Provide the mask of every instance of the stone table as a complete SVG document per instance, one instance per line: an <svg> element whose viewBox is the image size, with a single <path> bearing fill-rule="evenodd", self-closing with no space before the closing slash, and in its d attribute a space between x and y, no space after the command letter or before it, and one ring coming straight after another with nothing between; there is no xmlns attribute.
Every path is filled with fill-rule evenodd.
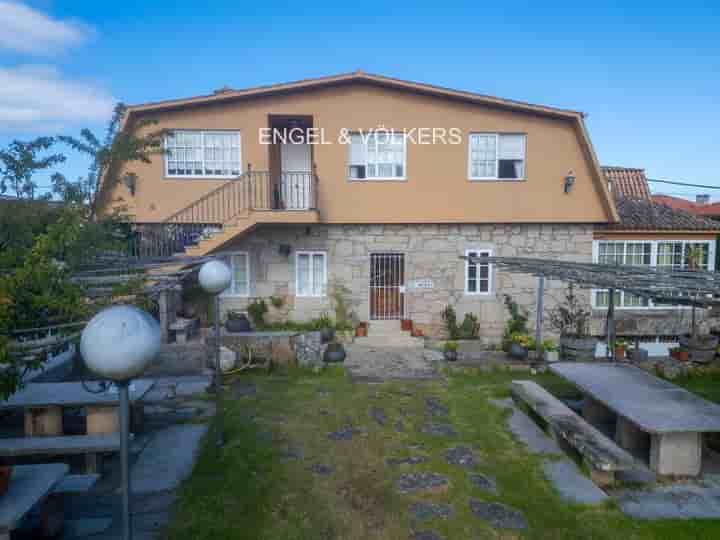
<svg viewBox="0 0 720 540"><path fill-rule="evenodd" d="M697 476L700 472L702 459L702 434L708 432L720 432L720 405L709 402L688 391L628 364L614 363L586 363L565 362L550 364L550 370L577 386L586 396L583 407L583 416L591 423L600 424L616 421L615 438L619 445L629 450L642 450L650 443L650 468L661 475Z"/></svg>
<svg viewBox="0 0 720 540"><path fill-rule="evenodd" d="M10 531L15 529L23 517L37 504L43 502L57 484L65 477L69 469L67 464L49 464L27 465L14 466L8 492L0 498L0 540L10 540Z"/></svg>
<svg viewBox="0 0 720 540"><path fill-rule="evenodd" d="M105 434L119 431L117 409L119 401L117 388L113 386L107 390L97 393L87 391L81 382L62 382L58 383L31 383L0 404L0 409L21 408L25 410L25 436L58 436L63 434L62 421L62 407L85 407L87 412L87 434ZM154 382L146 379L140 379L130 382L130 401L131 405L141 400L153 388ZM90 381L86 385L93 390L97 383Z"/></svg>

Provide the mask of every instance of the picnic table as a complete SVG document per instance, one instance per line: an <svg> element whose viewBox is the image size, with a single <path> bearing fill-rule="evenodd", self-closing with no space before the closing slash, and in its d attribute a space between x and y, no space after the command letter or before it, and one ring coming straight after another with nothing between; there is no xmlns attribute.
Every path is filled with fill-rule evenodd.
<svg viewBox="0 0 720 540"><path fill-rule="evenodd" d="M592 424L605 424L615 421L615 439L620 446L635 453L649 449L650 468L661 475L696 476L700 473L702 462L702 433L720 432L720 406L703 399L688 391L632 365L617 363L587 363L563 362L550 365L550 370L572 383L586 396L583 405L583 417Z"/></svg>
<svg viewBox="0 0 720 540"><path fill-rule="evenodd" d="M21 408L25 410L25 435L30 436L57 436L63 434L62 419L62 408L67 407L85 407L87 414L87 434L105 434L119 431L117 410L119 399L117 388L113 386L107 390L97 393L88 391L81 382L61 382L59 383L31 383L0 404L0 409ZM153 387L154 381L139 379L132 382L130 386L130 405L138 403ZM85 384L93 391L97 383L90 381Z"/></svg>
<svg viewBox="0 0 720 540"><path fill-rule="evenodd" d="M15 529L26 514L39 503L43 502L53 491L56 485L61 482L68 472L69 468L66 464L58 463L50 464L24 465L14 466L8 492L0 498L0 540L9 540L11 531Z"/></svg>

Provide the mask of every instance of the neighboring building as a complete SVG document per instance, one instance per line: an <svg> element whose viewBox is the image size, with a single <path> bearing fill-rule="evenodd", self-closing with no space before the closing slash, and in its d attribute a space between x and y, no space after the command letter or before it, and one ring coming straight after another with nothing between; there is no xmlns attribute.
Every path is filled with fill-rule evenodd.
<svg viewBox="0 0 720 540"><path fill-rule="evenodd" d="M652 196L653 201L675 209L682 210L706 218L716 220L720 220L720 203L710 203L710 196L707 194L700 194L696 196L695 203L686 199L667 195L658 194Z"/></svg>
<svg viewBox="0 0 720 540"><path fill-rule="evenodd" d="M255 297L282 296L285 301L277 316L302 321L332 310L332 292L337 282L349 289L349 300L359 321L410 318L429 336L443 333L442 311L448 303L455 307L461 320L466 311L479 314L482 339L496 343L501 337L506 316L502 295L510 294L534 315L536 278L497 271L489 265L468 265L458 257L468 254L536 257L591 261L594 229L620 220L579 112L529 104L357 72L350 74L242 90L223 89L211 95L128 107L125 129L131 129L139 118L153 119L167 134L165 155L130 168L138 177L134 195L122 184L102 188L98 202L101 210L124 205L139 225L157 229L221 231L199 238L185 250L190 254L224 253L233 266L233 288L223 297L222 310L243 309ZM564 284L550 282L546 303L552 306ZM268 139L270 129L287 136L301 131L293 143ZM396 131L385 139L377 126ZM307 129L323 143L311 145Z"/></svg>
<svg viewBox="0 0 720 540"><path fill-rule="evenodd" d="M687 268L692 247L701 252L698 262L703 269L715 270L716 239L720 226L717 222L659 203L651 196L644 170L619 167L602 167L609 184L621 220L617 223L597 227L594 235L593 250L593 262L652 266L660 268ZM639 337L645 347L654 354L666 354L668 347L677 344L677 337L690 329L690 308L674 306L659 306L648 300L623 292L617 292L615 301L618 336ZM606 308L608 303L608 291L593 291L592 300L595 333L604 333Z"/></svg>

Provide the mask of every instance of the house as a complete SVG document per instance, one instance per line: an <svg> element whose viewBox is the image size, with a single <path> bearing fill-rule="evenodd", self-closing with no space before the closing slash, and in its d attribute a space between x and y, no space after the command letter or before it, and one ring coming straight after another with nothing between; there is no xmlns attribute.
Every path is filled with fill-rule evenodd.
<svg viewBox="0 0 720 540"><path fill-rule="evenodd" d="M222 89L210 95L130 106L123 129L133 129L139 119L151 119L166 132L166 153L148 162L128 166L138 176L133 194L121 183L101 187L97 207L104 212L123 205L139 228L182 236L182 248L190 255L222 254L232 265L233 283L222 299L222 310L245 309L252 298L282 297L282 307L269 315L301 321L333 310L334 296L341 288L359 321L389 320L399 330L401 318L410 318L426 335L441 336L444 326L441 313L446 305L454 305L460 319L468 312L479 314L481 338L492 343L500 340L506 316L502 295L509 294L533 313L535 277L505 274L486 264L468 264L458 257L468 254L539 257L591 262L596 228L619 224L620 217L595 154L580 112L504 99L359 72L242 90ZM548 302L551 306L563 283L548 283Z"/></svg>
<svg viewBox="0 0 720 540"><path fill-rule="evenodd" d="M653 201L668 206L672 208L686 211L696 215L715 220L720 220L720 203L709 203L710 197L706 194L697 194L695 202L686 199L667 195L659 194L652 196Z"/></svg>
<svg viewBox="0 0 720 540"><path fill-rule="evenodd" d="M704 270L715 270L716 240L720 227L718 223L680 208L675 208L659 202L650 193L644 169L617 167L602 167L620 218L619 222L596 227L593 244L593 261L606 264L642 265L666 269L688 268L692 261ZM668 347L677 345L678 336L688 332L691 324L691 307L655 305L652 301L619 291L615 299L617 330L619 336L639 340L652 355L667 354ZM604 334L608 291L592 291L593 333Z"/></svg>

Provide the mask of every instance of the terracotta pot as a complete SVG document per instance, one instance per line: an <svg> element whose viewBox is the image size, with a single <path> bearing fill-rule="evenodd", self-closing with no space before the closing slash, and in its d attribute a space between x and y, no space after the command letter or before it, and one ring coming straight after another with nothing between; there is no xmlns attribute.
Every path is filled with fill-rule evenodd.
<svg viewBox="0 0 720 540"><path fill-rule="evenodd" d="M402 319L401 322L401 327L402 331L408 331L412 332L413 324L411 319Z"/></svg>
<svg viewBox="0 0 720 540"><path fill-rule="evenodd" d="M620 347L615 347L614 356L616 360L625 360L626 356L626 352L625 347L619 346Z"/></svg>
<svg viewBox="0 0 720 540"><path fill-rule="evenodd" d="M424 335L422 330L417 328L413 328L411 333L412 337L423 337L423 335Z"/></svg>
<svg viewBox="0 0 720 540"><path fill-rule="evenodd" d="M356 329L356 337L366 337L367 335L367 324L365 323L360 323Z"/></svg>
<svg viewBox="0 0 720 540"><path fill-rule="evenodd" d="M689 360L689 351L685 350L678 350L677 353L676 359L681 362L688 362Z"/></svg>
<svg viewBox="0 0 720 540"><path fill-rule="evenodd" d="M0 498L7 492L11 478L12 474L12 467L8 466L0 466Z"/></svg>

